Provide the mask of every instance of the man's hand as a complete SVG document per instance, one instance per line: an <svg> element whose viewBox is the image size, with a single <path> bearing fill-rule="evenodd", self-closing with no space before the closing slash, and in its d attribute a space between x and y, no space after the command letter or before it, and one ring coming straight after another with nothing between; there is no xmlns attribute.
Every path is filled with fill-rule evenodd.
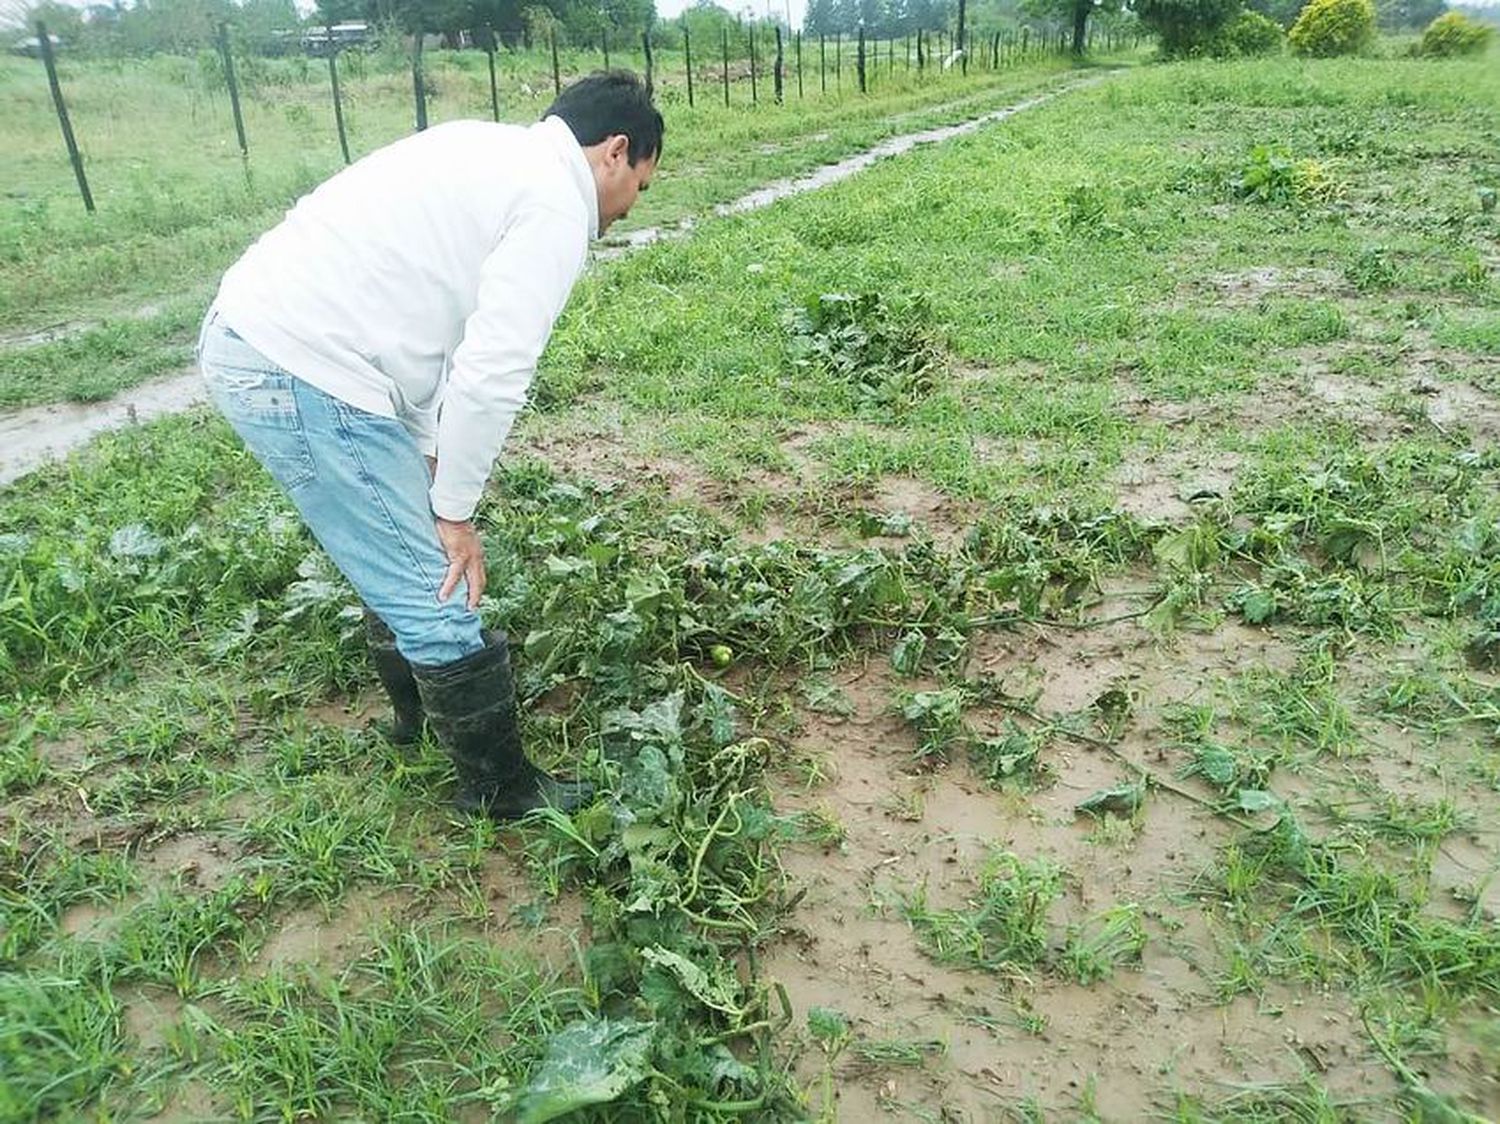
<svg viewBox="0 0 1500 1124"><path fill-rule="evenodd" d="M449 566L438 595L439 602L446 602L461 578L467 582L467 603L469 610L477 609L485 584L484 556L481 541L472 523L468 521L457 522L436 518L435 523L438 537L449 562Z"/></svg>

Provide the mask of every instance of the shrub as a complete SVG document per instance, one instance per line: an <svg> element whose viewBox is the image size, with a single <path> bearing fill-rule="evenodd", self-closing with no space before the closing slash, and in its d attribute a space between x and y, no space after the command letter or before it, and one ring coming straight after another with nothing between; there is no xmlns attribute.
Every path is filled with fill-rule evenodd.
<svg viewBox="0 0 1500 1124"><path fill-rule="evenodd" d="M1259 12L1244 10L1222 28L1209 44L1209 53L1220 58L1253 57L1279 53L1285 40L1285 34L1280 25Z"/></svg>
<svg viewBox="0 0 1500 1124"><path fill-rule="evenodd" d="M1299 54L1317 57L1327 57L1359 53L1371 44L1375 33L1376 14L1372 0L1310 0L1290 30L1288 38L1294 51Z"/></svg>
<svg viewBox="0 0 1500 1124"><path fill-rule="evenodd" d="M1177 57L1197 53L1240 11L1240 0L1136 0L1134 9L1139 20L1158 37L1163 55Z"/></svg>
<svg viewBox="0 0 1500 1124"><path fill-rule="evenodd" d="M1330 175L1327 165L1311 159L1296 160L1279 146L1259 144L1253 147L1232 186L1235 194L1240 198L1254 202L1305 206L1336 201L1342 192L1342 185Z"/></svg>
<svg viewBox="0 0 1500 1124"><path fill-rule="evenodd" d="M1425 29L1416 51L1419 55L1437 58L1455 57L1480 53L1485 50L1493 34L1493 29L1456 11L1449 11L1435 18Z"/></svg>

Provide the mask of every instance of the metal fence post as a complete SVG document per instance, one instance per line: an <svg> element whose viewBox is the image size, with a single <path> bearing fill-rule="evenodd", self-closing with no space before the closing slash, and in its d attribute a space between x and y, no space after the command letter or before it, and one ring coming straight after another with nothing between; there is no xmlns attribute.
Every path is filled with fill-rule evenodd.
<svg viewBox="0 0 1500 1124"><path fill-rule="evenodd" d="M329 54L328 56L330 77L337 133L344 162L347 166L351 161L342 109L341 94L337 69L337 53L330 23L328 27Z"/></svg>
<svg viewBox="0 0 1500 1124"><path fill-rule="evenodd" d="M779 23L775 27L776 37L776 52L773 77L774 99L777 105L784 104L784 91L783 68L784 64L783 39L781 27Z"/></svg>
<svg viewBox="0 0 1500 1124"><path fill-rule="evenodd" d="M416 131L424 131L428 126L426 106L425 87L422 70L422 56L424 44L424 35L420 28L414 33L414 44L412 58L412 70L416 125Z"/></svg>
<svg viewBox="0 0 1500 1124"><path fill-rule="evenodd" d="M90 214L94 213L95 208L84 170L80 153L71 126L56 71L55 60L49 36L44 23L38 21L36 25L40 51L47 75L51 93L69 156L86 210Z"/></svg>
<svg viewBox="0 0 1500 1124"><path fill-rule="evenodd" d="M230 97L237 138L243 157L248 157L248 149L242 116L236 79L228 36L228 23L221 21L218 26L217 39Z"/></svg>

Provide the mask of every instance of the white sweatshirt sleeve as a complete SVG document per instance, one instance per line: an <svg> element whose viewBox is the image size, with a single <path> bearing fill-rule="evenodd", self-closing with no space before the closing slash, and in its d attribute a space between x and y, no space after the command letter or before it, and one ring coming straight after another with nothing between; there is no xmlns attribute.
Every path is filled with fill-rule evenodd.
<svg viewBox="0 0 1500 1124"><path fill-rule="evenodd" d="M517 215L481 268L477 305L466 322L463 340L454 353L437 429L438 470L430 491L430 506L437 517L457 521L469 519L478 503L494 461L525 401L540 355L584 265L589 236L583 216L545 205L532 205Z"/></svg>

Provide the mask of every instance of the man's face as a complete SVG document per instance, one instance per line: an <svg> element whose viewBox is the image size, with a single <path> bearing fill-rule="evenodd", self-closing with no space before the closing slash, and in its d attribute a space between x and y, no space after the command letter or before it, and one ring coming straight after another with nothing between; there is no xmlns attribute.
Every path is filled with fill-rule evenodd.
<svg viewBox="0 0 1500 1124"><path fill-rule="evenodd" d="M634 205L640 193L646 190L655 171L656 161L655 157L643 157L632 166L628 159L628 138L617 135L602 143L601 159L596 166L596 184L598 192L600 228L601 234L616 221L625 217Z"/></svg>

